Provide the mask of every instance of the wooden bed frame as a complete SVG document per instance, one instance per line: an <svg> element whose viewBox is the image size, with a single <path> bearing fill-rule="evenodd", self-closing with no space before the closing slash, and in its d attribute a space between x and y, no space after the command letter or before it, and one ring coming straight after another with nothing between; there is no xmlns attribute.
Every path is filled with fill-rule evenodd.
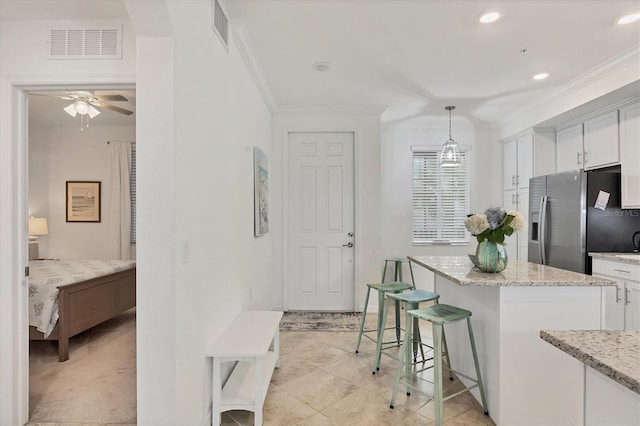
<svg viewBox="0 0 640 426"><path fill-rule="evenodd" d="M58 340L58 360L62 362L69 359L69 338L107 320L136 306L136 268L134 268L76 283L60 286L58 298L59 320L52 333L47 337L34 326L29 326L29 340Z"/></svg>

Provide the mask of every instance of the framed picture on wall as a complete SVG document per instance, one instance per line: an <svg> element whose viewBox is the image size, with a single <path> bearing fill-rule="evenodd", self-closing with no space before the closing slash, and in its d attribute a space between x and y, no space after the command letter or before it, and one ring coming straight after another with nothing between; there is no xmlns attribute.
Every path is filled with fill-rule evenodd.
<svg viewBox="0 0 640 426"><path fill-rule="evenodd" d="M269 229L268 200L268 158L257 146L253 148L254 159L254 236L261 236L267 233Z"/></svg>
<svg viewBox="0 0 640 426"><path fill-rule="evenodd" d="M66 181L66 222L101 222L101 181Z"/></svg>

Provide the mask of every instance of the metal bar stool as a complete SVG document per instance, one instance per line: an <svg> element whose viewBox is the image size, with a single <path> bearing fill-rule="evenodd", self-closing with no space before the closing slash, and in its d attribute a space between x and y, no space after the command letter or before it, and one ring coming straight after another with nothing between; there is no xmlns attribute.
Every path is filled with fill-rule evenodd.
<svg viewBox="0 0 640 426"><path fill-rule="evenodd" d="M397 257L393 258L385 259L385 262L382 275L382 282L385 282L387 269L390 262L394 265L393 281L398 282L404 282L403 277L403 264L408 262L411 279L412 289L415 289L415 281L411 263L407 257ZM398 300L395 303L396 336L398 344L400 343L400 304ZM382 313L382 305L380 304L378 314Z"/></svg>
<svg viewBox="0 0 640 426"><path fill-rule="evenodd" d="M434 348L423 344L421 340L418 324L418 320L415 316L412 320L407 312L420 308L418 304L429 301L438 301L439 295L425 290L416 289L407 292L399 293L387 293L382 318L385 325L388 317L388 312L391 299L396 301L402 303L405 310L405 326L411 321L413 321L413 328L414 332L412 337L413 343L413 348L414 362L417 362L417 354L419 348L423 362L430 360L425 358L423 346L427 346L431 351ZM381 336L377 343L376 356L372 370L373 375L379 368L381 359L382 351L393 346L384 347L384 329Z"/></svg>
<svg viewBox="0 0 640 426"><path fill-rule="evenodd" d="M364 309L359 331L355 353L358 353L361 342L363 336L377 344L381 339L385 326L381 313L384 305L384 298L386 293L399 293L408 290L412 290L413 286L408 283L394 281L394 282L379 283L367 284L367 291L364 304ZM365 322L369 298L371 289L378 290L378 316L377 327L374 329L365 329ZM397 333L397 341L394 343L399 346L400 342L399 334L400 324L399 317L397 317L395 326ZM376 338L374 339L366 333L376 332Z"/></svg>
<svg viewBox="0 0 640 426"><path fill-rule="evenodd" d="M385 263L382 276L382 281L385 282L386 273L389 262L393 262L395 267L394 274L394 281L403 282L403 272L402 267L403 263L408 263L411 277L411 282L415 288L415 283L414 276L412 268L411 263L407 257L397 257L395 258L385 259Z"/></svg>
<svg viewBox="0 0 640 426"><path fill-rule="evenodd" d="M431 322L433 331L434 349L434 387L435 395L430 395L435 401L435 409L436 425L442 425L443 401L449 399L478 386L480 392L484 413L488 415L487 405L478 360L470 318L472 313L467 310L444 304L435 304L426 308L408 311L408 315ZM448 358L446 369L451 373L455 373L475 383L454 394L443 397L442 370L443 337L443 325L463 320L467 320L469 336L476 372L476 378L470 377L452 369ZM394 408L396 394L401 381L407 386L407 395L410 395L409 389L413 389L419 392L425 393L411 384L411 376L427 369L412 371L410 359L411 353L409 342L411 334L412 323L407 322L403 347L404 353L400 360L396 374L396 380L389 408Z"/></svg>

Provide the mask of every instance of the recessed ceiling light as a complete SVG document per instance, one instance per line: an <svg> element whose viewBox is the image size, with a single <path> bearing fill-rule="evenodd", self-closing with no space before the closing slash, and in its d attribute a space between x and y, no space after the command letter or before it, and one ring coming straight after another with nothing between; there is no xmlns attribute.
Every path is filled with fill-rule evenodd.
<svg viewBox="0 0 640 426"><path fill-rule="evenodd" d="M640 13L634 13L622 17L616 22L619 24L624 25L632 23L637 21L640 20Z"/></svg>
<svg viewBox="0 0 640 426"><path fill-rule="evenodd" d="M319 72L322 72L327 71L330 69L331 65L329 62L317 62L312 65L313 69Z"/></svg>
<svg viewBox="0 0 640 426"><path fill-rule="evenodd" d="M534 75L532 78L535 80L541 80L545 79L550 75L547 73L541 73Z"/></svg>
<svg viewBox="0 0 640 426"><path fill-rule="evenodd" d="M477 20L482 23L492 23L496 21L501 18L502 15L498 12L489 12L484 14Z"/></svg>

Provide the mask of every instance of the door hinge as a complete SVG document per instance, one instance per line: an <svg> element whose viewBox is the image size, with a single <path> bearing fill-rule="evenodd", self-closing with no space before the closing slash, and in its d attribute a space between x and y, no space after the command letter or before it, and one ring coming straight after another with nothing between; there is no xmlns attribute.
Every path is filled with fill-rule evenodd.
<svg viewBox="0 0 640 426"><path fill-rule="evenodd" d="M29 277L29 266L26 266L25 269L25 277Z"/></svg>

